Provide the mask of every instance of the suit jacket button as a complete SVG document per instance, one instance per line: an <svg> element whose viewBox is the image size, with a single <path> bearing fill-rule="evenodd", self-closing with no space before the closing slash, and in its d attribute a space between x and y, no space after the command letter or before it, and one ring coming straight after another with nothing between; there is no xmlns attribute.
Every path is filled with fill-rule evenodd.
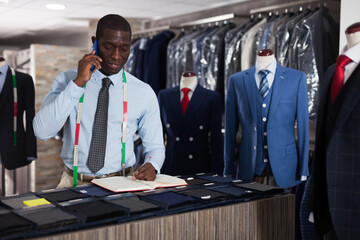
<svg viewBox="0 0 360 240"><path fill-rule="evenodd" d="M170 124L169 123L165 125L167 126L165 127L170 128Z"/></svg>
<svg viewBox="0 0 360 240"><path fill-rule="evenodd" d="M256 146L254 146L254 150L256 150Z"/></svg>
<svg viewBox="0 0 360 240"><path fill-rule="evenodd" d="M264 161L264 163L267 163L268 161L269 160L265 158Z"/></svg>
<svg viewBox="0 0 360 240"><path fill-rule="evenodd" d="M189 141L193 141L193 137L191 137L190 136Z"/></svg>
<svg viewBox="0 0 360 240"><path fill-rule="evenodd" d="M268 146L266 145L264 145L264 149L268 149Z"/></svg>
<svg viewBox="0 0 360 240"><path fill-rule="evenodd" d="M194 156L190 154L188 157L190 159L194 158L192 157Z"/></svg>
<svg viewBox="0 0 360 240"><path fill-rule="evenodd" d="M203 125L200 125L199 128L201 131L203 129Z"/></svg>
<svg viewBox="0 0 360 240"><path fill-rule="evenodd" d="M178 137L177 136L175 140L177 141L180 141L180 138Z"/></svg>
<svg viewBox="0 0 360 240"><path fill-rule="evenodd" d="M254 131L256 131L256 127L254 127Z"/></svg>

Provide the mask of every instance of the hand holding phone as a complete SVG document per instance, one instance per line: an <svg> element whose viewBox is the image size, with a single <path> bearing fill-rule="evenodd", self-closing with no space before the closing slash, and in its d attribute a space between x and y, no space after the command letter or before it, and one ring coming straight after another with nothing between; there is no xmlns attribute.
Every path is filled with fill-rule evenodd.
<svg viewBox="0 0 360 240"><path fill-rule="evenodd" d="M92 74L95 70L96 69L101 69L101 65L102 59L98 56L97 55L97 49L98 43L95 39L93 46L93 51L89 54L85 54L83 58L79 61L78 66L77 76L75 80L74 81L79 87L83 87L86 83L86 82L90 80Z"/></svg>

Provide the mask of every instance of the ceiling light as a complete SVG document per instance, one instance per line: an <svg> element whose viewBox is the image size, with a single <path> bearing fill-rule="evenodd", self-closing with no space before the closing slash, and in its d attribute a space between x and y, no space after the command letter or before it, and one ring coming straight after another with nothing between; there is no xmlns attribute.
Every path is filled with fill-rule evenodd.
<svg viewBox="0 0 360 240"><path fill-rule="evenodd" d="M51 3L53 4L46 4L46 8L52 10L63 10L67 7L65 5L61 4Z"/></svg>

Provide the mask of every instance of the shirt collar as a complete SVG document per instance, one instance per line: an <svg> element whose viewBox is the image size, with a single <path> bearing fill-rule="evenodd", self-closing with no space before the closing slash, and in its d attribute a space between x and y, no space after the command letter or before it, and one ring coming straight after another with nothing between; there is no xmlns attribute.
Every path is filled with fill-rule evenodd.
<svg viewBox="0 0 360 240"><path fill-rule="evenodd" d="M108 76L105 75L98 70L95 70L93 74L94 78L95 81L102 85L102 79L106 77L108 77L112 82L114 86L115 86L121 82L123 82L123 77L122 75L123 71L123 67L118 73Z"/></svg>
<svg viewBox="0 0 360 240"><path fill-rule="evenodd" d="M343 54L350 58L353 62L358 63L360 62L360 43L359 43L355 45L349 49L348 50L346 46L343 50Z"/></svg>
<svg viewBox="0 0 360 240"><path fill-rule="evenodd" d="M6 76L8 68L8 64L6 62L5 65L1 66L0 69L1 74L5 74Z"/></svg>
<svg viewBox="0 0 360 240"><path fill-rule="evenodd" d="M185 86L182 82L181 80L180 83L180 90L182 90L184 88L189 88L193 93L198 83L197 80L193 82L189 85L187 86Z"/></svg>
<svg viewBox="0 0 360 240"><path fill-rule="evenodd" d="M275 74L277 63L278 62L274 60L266 69L268 69L271 73ZM259 70L263 70L263 69L258 62L256 62L255 67L255 74L257 74L261 71Z"/></svg>

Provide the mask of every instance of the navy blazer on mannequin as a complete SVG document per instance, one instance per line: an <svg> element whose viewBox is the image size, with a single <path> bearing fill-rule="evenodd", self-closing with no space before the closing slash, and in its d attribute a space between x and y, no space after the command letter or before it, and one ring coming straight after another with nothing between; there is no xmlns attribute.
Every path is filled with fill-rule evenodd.
<svg viewBox="0 0 360 240"><path fill-rule="evenodd" d="M6 169L15 169L29 164L28 158L37 158L37 153L36 140L33 129L32 122L35 113L34 106L34 84L30 75L19 72L16 71L17 91L18 95L17 116L17 145L13 146L14 101L13 87L11 71L9 67L3 88L0 94L0 146L1 162ZM24 113L26 117L25 121L27 126L24 126Z"/></svg>
<svg viewBox="0 0 360 240"><path fill-rule="evenodd" d="M204 88L198 84L191 98L187 109L185 115L182 112L180 97L180 90L179 86L167 89L161 90L158 97L159 101L161 117L167 142L166 147L166 155L164 164L161 170L162 173L173 175L184 174L193 174L203 172L222 173L223 165L223 160L222 156L223 148L223 139L221 131L222 123L222 103L220 94ZM209 142L209 134L211 139Z"/></svg>
<svg viewBox="0 0 360 240"><path fill-rule="evenodd" d="M272 96L267 123L267 141L270 165L276 182L280 187L287 188L301 183L300 176L309 176L308 163L308 127L309 129L307 87L305 73L292 69L286 68L277 64L274 81L272 87ZM257 146L257 122L262 120L257 118L256 101L255 94L258 90L255 80L255 67L251 67L250 69L234 74L230 77L226 102L225 121L225 146L224 159L225 163L224 174L229 176L233 171L233 167L236 139L239 123L242 131L239 152L237 178L250 181L254 178L256 163L256 155L257 151L262 151L263 146ZM297 122L297 132L298 140L296 144L294 129L295 122Z"/></svg>
<svg viewBox="0 0 360 240"><path fill-rule="evenodd" d="M339 239L358 239L360 231L360 160L360 70L360 66L357 67L346 82L332 105L330 105L330 96L331 82L335 69L335 64L328 69L320 86L320 99L316 132L315 153L313 165L312 181L313 187L313 206L315 226L318 233L324 234L333 228Z"/></svg>

